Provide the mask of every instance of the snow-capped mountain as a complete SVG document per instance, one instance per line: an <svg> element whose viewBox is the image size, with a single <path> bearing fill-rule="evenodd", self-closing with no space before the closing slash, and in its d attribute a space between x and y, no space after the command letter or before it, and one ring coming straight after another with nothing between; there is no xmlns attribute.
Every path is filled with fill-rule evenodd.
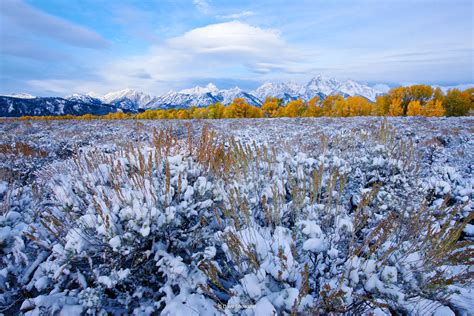
<svg viewBox="0 0 474 316"><path fill-rule="evenodd" d="M86 114L103 115L112 112L122 111L120 109L112 105L105 104L95 98L88 99L83 96L73 96L65 98L55 97L45 97L23 98L4 96L0 96L0 117L40 116L59 115L81 115Z"/></svg>
<svg viewBox="0 0 474 316"><path fill-rule="evenodd" d="M244 91L237 87L225 90L219 90L214 84L210 83L206 87L197 86L193 88L176 91L170 91L163 95L153 99L148 105L149 108L168 108L189 107L193 106L200 107L204 107L215 103L220 102L226 105L232 102L236 98L243 98L250 104L258 106L261 105L260 99Z"/></svg>
<svg viewBox="0 0 474 316"><path fill-rule="evenodd" d="M361 96L366 98L372 101L375 101L377 96L381 93L375 89L365 85L356 82L352 80L348 80L343 82L337 87L337 91L344 95L355 96Z"/></svg>
<svg viewBox="0 0 474 316"><path fill-rule="evenodd" d="M300 85L294 82L282 83L272 83L268 82L251 92L262 101L268 96L280 98L287 102L301 97L304 100L309 100L317 95L322 99L330 95L340 94L345 97L350 96L361 96L373 101L380 92L366 85L361 84L351 80L343 81L339 81L333 78L329 78L319 75L310 80L306 85Z"/></svg>
<svg viewBox="0 0 474 316"><path fill-rule="evenodd" d="M225 105L226 105L230 104L233 100L237 98L241 98L245 99L247 103L258 106L261 105L262 101L257 97L251 94L244 91L238 87L235 87L230 89L224 90L220 90L218 94L217 95L219 98L221 103Z"/></svg>
<svg viewBox="0 0 474 316"><path fill-rule="evenodd" d="M206 92L197 90L197 93L188 93L191 91L187 91L187 93L171 91L163 95L153 99L152 103L149 103L148 108L163 108L161 109L177 108L181 107L185 108L193 106L200 107L205 107L211 104L215 103L220 101L210 92Z"/></svg>
<svg viewBox="0 0 474 316"><path fill-rule="evenodd" d="M99 98L93 97L88 95L75 94L71 95L64 98L71 101L81 102L91 104L99 104L97 105L104 104L104 102Z"/></svg>
<svg viewBox="0 0 474 316"><path fill-rule="evenodd" d="M142 108L146 108L148 104L152 101L152 97L150 95L131 89L126 89L122 90L108 93L100 98L103 103L110 104L114 105L123 109L135 111Z"/></svg>
<svg viewBox="0 0 474 316"><path fill-rule="evenodd" d="M282 99L285 103L300 97L300 91L302 87L296 83L292 82L284 83L276 83L266 82L258 88L252 91L251 94L258 98L262 103L266 97L274 97Z"/></svg>
<svg viewBox="0 0 474 316"><path fill-rule="evenodd" d="M12 94L0 95L2 96L15 98L24 99L33 99L37 97L27 93L19 93L17 94Z"/></svg>
<svg viewBox="0 0 474 316"><path fill-rule="evenodd" d="M338 93L338 88L342 83L333 78L327 78L320 75L313 78L306 84L301 92L303 99L309 100L310 99L317 95L322 96L326 96Z"/></svg>
<svg viewBox="0 0 474 316"><path fill-rule="evenodd" d="M210 94L215 96L216 95L219 93L219 89L212 83L208 83L206 87L202 87L198 86L194 87L195 88L186 89L179 91L179 93L189 95L198 95L210 93Z"/></svg>
<svg viewBox="0 0 474 316"><path fill-rule="evenodd" d="M323 98L332 94L340 94L347 96L359 95L373 101L378 92L374 89L351 80L341 82L334 79L317 76L304 85L293 82L271 83L266 83L253 91L247 92L237 87L219 90L212 82L203 87L199 86L178 91L172 91L156 97L131 89L126 89L101 95L91 92L84 95L76 94L62 98L57 97L49 98L36 97L28 94L9 95L0 97L0 116L45 115L60 115L69 114L80 115L88 113L93 114L104 114L119 110L135 112L147 109L161 109L197 107L205 107L218 102L227 105L237 98L244 98L249 104L260 106L267 96L281 98L285 103L298 98L308 100L316 96Z"/></svg>

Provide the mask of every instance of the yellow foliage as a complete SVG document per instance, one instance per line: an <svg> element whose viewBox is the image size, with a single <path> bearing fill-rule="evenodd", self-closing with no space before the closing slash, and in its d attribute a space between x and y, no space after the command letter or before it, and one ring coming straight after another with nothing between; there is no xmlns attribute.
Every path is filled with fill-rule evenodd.
<svg viewBox="0 0 474 316"><path fill-rule="evenodd" d="M388 113L389 116L399 116L403 115L403 113L402 102L400 98L396 98L391 101Z"/></svg>
<svg viewBox="0 0 474 316"><path fill-rule="evenodd" d="M285 108L284 115L284 116L289 117L301 117L305 111L306 109L304 102L300 99L296 99L298 100L293 100L288 103Z"/></svg>
<svg viewBox="0 0 474 316"><path fill-rule="evenodd" d="M422 110L422 111L421 115L429 117L439 117L444 116L446 111L445 110L443 106L442 101L438 100L431 100L426 103L426 104Z"/></svg>
<svg viewBox="0 0 474 316"><path fill-rule="evenodd" d="M347 105L346 106L348 112L348 116L366 116L371 114L371 106L369 102L366 98L359 96L354 96L352 97L348 97L345 101Z"/></svg>
<svg viewBox="0 0 474 316"><path fill-rule="evenodd" d="M407 116L419 116L422 114L422 110L421 106L420 101L412 101L408 104L407 111Z"/></svg>
<svg viewBox="0 0 474 316"><path fill-rule="evenodd" d="M320 100L319 96L317 96L313 98L307 103L307 107L306 110L304 114L305 117L318 117L323 115L323 110L319 104Z"/></svg>
<svg viewBox="0 0 474 316"><path fill-rule="evenodd" d="M333 116L332 110L335 105L336 101L337 101L344 98L342 96L334 95L330 95L325 98L322 103L322 110L324 114L323 115L329 116Z"/></svg>
<svg viewBox="0 0 474 316"><path fill-rule="evenodd" d="M380 96L377 96L376 101L376 102L371 104L371 115L377 116L381 116L388 115L389 110L391 101L390 101L388 96L384 95Z"/></svg>
<svg viewBox="0 0 474 316"><path fill-rule="evenodd" d="M349 116L349 109L346 102L345 102L344 98L337 98L333 104L330 112L330 116L339 117L345 117Z"/></svg>
<svg viewBox="0 0 474 316"><path fill-rule="evenodd" d="M453 89L448 91L443 103L446 110L446 115L451 116L460 116L467 115L472 107L471 103L472 101L472 93L469 89L463 92L457 89Z"/></svg>
<svg viewBox="0 0 474 316"><path fill-rule="evenodd" d="M225 106L224 105L220 103L215 103L217 104L210 105L208 108L208 118L211 119L220 119L224 117Z"/></svg>
<svg viewBox="0 0 474 316"><path fill-rule="evenodd" d="M266 117L277 117L279 106L279 102L277 98L267 97L266 98L262 105L262 110L265 118Z"/></svg>
<svg viewBox="0 0 474 316"><path fill-rule="evenodd" d="M237 98L230 104L229 104L225 110L226 115L225 116L225 117L232 118L243 118L247 117L247 116L250 106L243 98Z"/></svg>

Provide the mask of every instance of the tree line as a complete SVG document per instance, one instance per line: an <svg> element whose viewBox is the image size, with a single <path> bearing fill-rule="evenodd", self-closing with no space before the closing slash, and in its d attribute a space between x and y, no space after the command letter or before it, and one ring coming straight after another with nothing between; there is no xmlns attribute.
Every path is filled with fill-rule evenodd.
<svg viewBox="0 0 474 316"><path fill-rule="evenodd" d="M117 112L100 116L89 114L78 116L69 115L59 116L25 116L21 119L124 119L211 119L234 118L265 118L288 117L315 117L326 116L339 117L362 116L425 116L429 117L452 116L464 116L474 109L474 88L461 91L457 89L448 90L445 95L440 88L433 88L427 85L412 85L412 86L392 88L387 94L378 96L375 102L371 102L366 98L358 96L352 96L345 98L340 95L332 95L322 99L317 96L306 102L301 99L292 100L285 104L282 99L267 97L260 108L247 103L244 98L236 98L233 102L226 106L221 103L216 103L204 108L198 107L148 110L137 114Z"/></svg>

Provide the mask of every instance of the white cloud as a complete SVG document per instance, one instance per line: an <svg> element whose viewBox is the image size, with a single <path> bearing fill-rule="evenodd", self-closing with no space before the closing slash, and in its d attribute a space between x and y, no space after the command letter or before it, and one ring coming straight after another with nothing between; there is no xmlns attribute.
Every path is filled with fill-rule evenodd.
<svg viewBox="0 0 474 316"><path fill-rule="evenodd" d="M103 49L109 47L110 43L99 34L94 31L82 26L43 12L26 3L21 0L2 0L0 14L0 18L2 25L0 28L0 38L2 39L8 35L15 35L15 40L21 43L25 41L25 37L35 35L47 37L62 43L78 47L83 47L97 49Z"/></svg>
<svg viewBox="0 0 474 316"><path fill-rule="evenodd" d="M193 3L198 9L199 10L204 13L208 13L210 10L210 5L207 0L193 0Z"/></svg>
<svg viewBox="0 0 474 316"><path fill-rule="evenodd" d="M100 69L100 73L107 85L117 88L129 87L136 88L152 93L160 93L171 88L171 83L202 78L219 78L231 76L240 79L253 79L257 76L272 74L297 73L306 67L300 64L302 55L282 38L279 30L262 28L236 21L213 24L191 30L180 36L168 39L163 44L152 46L146 53L126 58L114 60ZM148 76L137 76L136 74L145 72Z"/></svg>
<svg viewBox="0 0 474 316"><path fill-rule="evenodd" d="M264 29L236 21L233 21L224 23L214 24L192 30L179 37L169 39L168 43L170 47L197 53L212 54L216 53L235 54L251 54L260 55L270 53L272 49L285 49L288 45L281 39L279 31L271 29Z"/></svg>
<svg viewBox="0 0 474 316"><path fill-rule="evenodd" d="M57 80L53 78L41 80L29 80L28 85L36 90L50 91L59 94L64 94L72 92L85 93L91 90L103 93L118 89L129 87L153 94L159 94L171 89L187 87L188 82L204 78L233 78L241 80L265 80L277 77L281 79L290 78L307 70L308 66L301 62L306 56L283 39L279 30L268 28L262 28L238 21L230 21L221 23L212 24L190 30L177 37L173 37L151 46L143 53L125 57L118 57L96 67L93 82L86 79Z"/></svg>
<svg viewBox="0 0 474 316"><path fill-rule="evenodd" d="M235 20L247 17L254 16L256 13L252 11L244 11L236 13L227 15L218 15L217 18L226 20L227 19L231 20Z"/></svg>
<svg viewBox="0 0 474 316"><path fill-rule="evenodd" d="M86 93L93 90L97 88L97 82L81 80L69 79L48 79L38 80L29 80L26 82L31 89L35 91L43 91L44 94L48 96L55 95L66 95L74 93Z"/></svg>

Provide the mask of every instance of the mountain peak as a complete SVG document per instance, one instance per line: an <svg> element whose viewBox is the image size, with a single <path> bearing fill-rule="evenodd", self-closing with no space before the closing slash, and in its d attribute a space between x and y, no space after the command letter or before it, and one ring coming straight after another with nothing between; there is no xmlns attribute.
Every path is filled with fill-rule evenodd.
<svg viewBox="0 0 474 316"><path fill-rule="evenodd" d="M207 84L206 87L210 92L217 92L219 90L214 84L210 82L210 83Z"/></svg>
<svg viewBox="0 0 474 316"><path fill-rule="evenodd" d="M236 86L235 87L224 90L220 90L222 91L226 91L239 92L243 91L240 87Z"/></svg>
<svg viewBox="0 0 474 316"><path fill-rule="evenodd" d="M103 96L103 98L104 100L120 98L130 96L135 96L141 94L143 94L131 88L126 88L121 90L110 92Z"/></svg>
<svg viewBox="0 0 474 316"><path fill-rule="evenodd" d="M12 93L14 94L1 95L3 96L16 98L23 99L33 99L37 98L37 97L27 93Z"/></svg>
<svg viewBox="0 0 474 316"><path fill-rule="evenodd" d="M85 94L85 95L90 97L102 100L102 96L103 97L101 94L91 91L90 91Z"/></svg>
<svg viewBox="0 0 474 316"><path fill-rule="evenodd" d="M305 88L305 93L307 98L310 98L310 95L315 95L321 93L325 95L329 95L333 93L337 89L340 84L336 79L325 77L322 75L318 75L311 79L308 83Z"/></svg>
<svg viewBox="0 0 474 316"><path fill-rule="evenodd" d="M108 93L101 98L104 103L111 104L118 106L124 109L130 110L134 110L145 107L152 99L149 95L135 90L130 88Z"/></svg>
<svg viewBox="0 0 474 316"><path fill-rule="evenodd" d="M208 83L205 87L197 86L196 86L193 88L184 89L179 91L179 93L187 94L191 95L198 94L204 94L209 93L214 94L218 92L219 91L217 87L212 83Z"/></svg>

